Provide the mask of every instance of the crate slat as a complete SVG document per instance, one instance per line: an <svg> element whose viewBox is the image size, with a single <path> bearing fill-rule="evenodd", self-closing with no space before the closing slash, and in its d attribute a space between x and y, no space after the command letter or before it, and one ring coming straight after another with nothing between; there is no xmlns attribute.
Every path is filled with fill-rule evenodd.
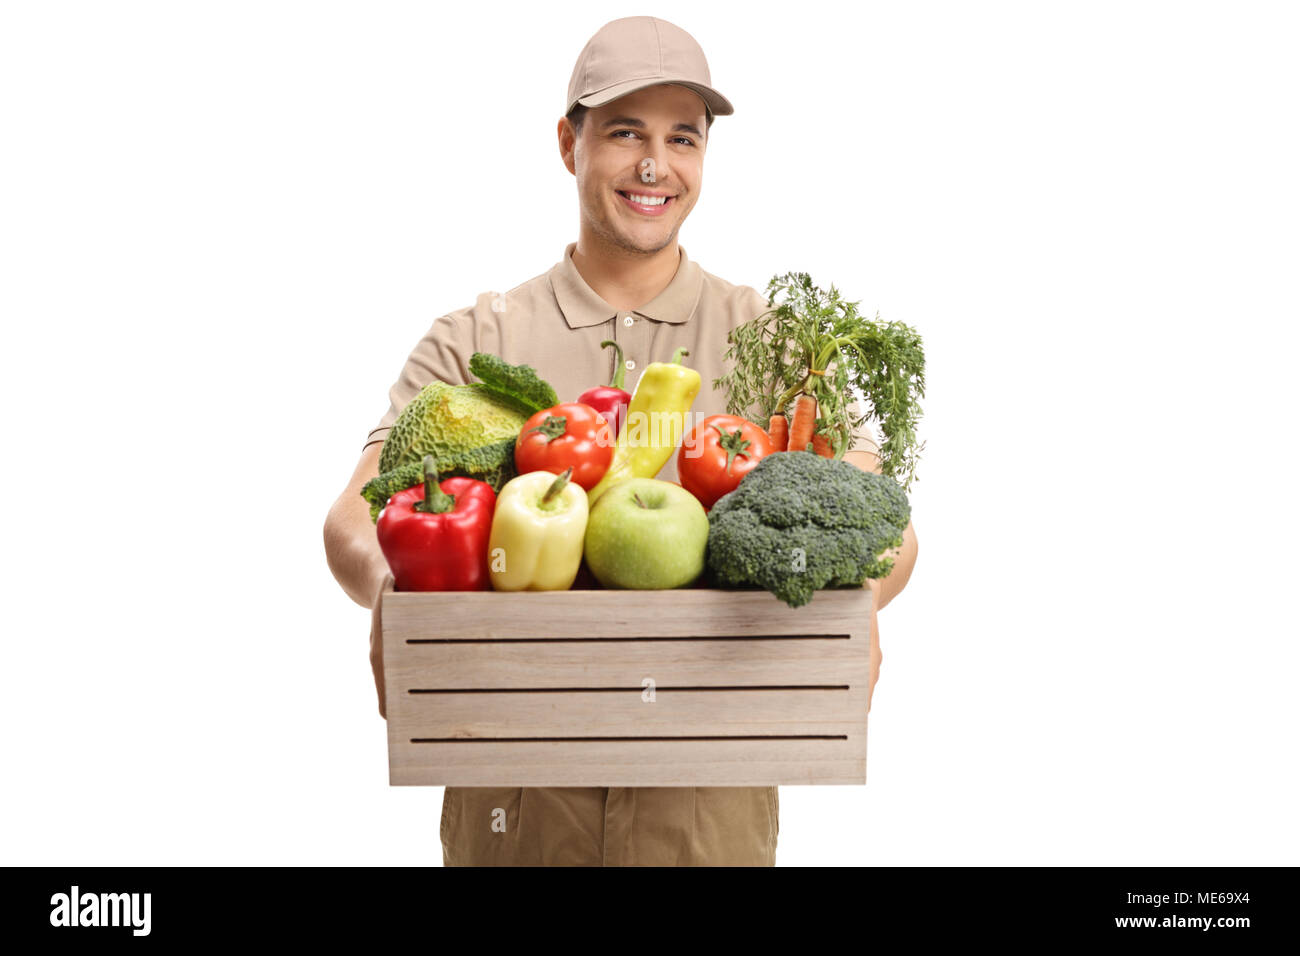
<svg viewBox="0 0 1300 956"><path fill-rule="evenodd" d="M789 633L806 635L849 634L863 629L865 621L856 618L870 598L867 589L848 589L818 592L811 603L795 610L764 591L686 589L665 591L578 590L547 592L387 592L383 612L384 629L400 639L476 640L480 639L673 636L695 637Z"/></svg>
<svg viewBox="0 0 1300 956"><path fill-rule="evenodd" d="M440 689L550 687L572 687L575 680L584 686L641 686L643 678L651 677L658 686L831 684L864 682L868 675L867 659L853 640L824 638L716 640L701 637L675 641L670 648L657 641L507 643L456 642L407 645L401 663L390 663L387 672L391 685L403 691L419 687Z"/></svg>
<svg viewBox="0 0 1300 956"><path fill-rule="evenodd" d="M857 728L856 714L866 709L866 683L849 690L728 690L686 691L656 690L654 702L643 701L639 688L616 692L544 692L417 694L390 721L396 722L392 732L401 738L524 737L675 735L721 736L726 735L846 735Z"/></svg>
<svg viewBox="0 0 1300 956"><path fill-rule="evenodd" d="M847 741L738 741L625 742L450 744L415 745L398 751L390 764L391 785L510 786L755 786L865 783L865 732Z"/></svg>

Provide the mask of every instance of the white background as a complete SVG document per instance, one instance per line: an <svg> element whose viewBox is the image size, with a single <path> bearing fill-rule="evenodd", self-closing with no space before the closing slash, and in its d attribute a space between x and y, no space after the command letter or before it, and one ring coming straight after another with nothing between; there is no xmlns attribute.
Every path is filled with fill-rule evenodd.
<svg viewBox="0 0 1300 956"><path fill-rule="evenodd" d="M367 660L368 612L347 599L326 568L321 529L410 350L436 317L548 270L578 233L575 184L559 160L554 134L574 58L602 22L652 12L693 33L736 112L713 126L702 196L679 240L710 273L761 288L772 274L798 268L925 335L929 384L914 513L921 554L909 588L880 615L885 661L871 716L868 787L782 788L779 864L1298 864L1297 629L1287 595L1296 571L1295 415L1300 231L1297 27L1285 3L656 4L218 3L6 3L0 16L2 392L5 436L2 862L29 864L439 864L439 790L387 787L385 739Z"/></svg>

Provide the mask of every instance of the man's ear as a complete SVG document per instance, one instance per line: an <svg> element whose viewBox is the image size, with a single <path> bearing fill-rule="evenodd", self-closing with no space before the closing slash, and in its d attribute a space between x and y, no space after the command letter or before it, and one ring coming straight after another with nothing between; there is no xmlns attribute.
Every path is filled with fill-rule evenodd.
<svg viewBox="0 0 1300 956"><path fill-rule="evenodd" d="M563 162L570 173L576 176L575 152L576 148L577 136L568 117L562 117L559 121L557 128L558 145Z"/></svg>

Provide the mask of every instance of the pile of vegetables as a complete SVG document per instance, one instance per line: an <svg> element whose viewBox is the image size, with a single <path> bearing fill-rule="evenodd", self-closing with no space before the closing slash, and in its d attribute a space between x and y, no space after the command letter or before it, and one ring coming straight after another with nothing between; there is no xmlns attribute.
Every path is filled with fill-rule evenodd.
<svg viewBox="0 0 1300 956"><path fill-rule="evenodd" d="M707 574L718 587L764 588L794 608L806 604L822 588L855 587L888 574L911 513L905 489L914 476L918 451L915 429L924 388L924 360L919 336L907 326L865 319L834 290L822 294L805 274L790 273L769 283L769 311L731 333L728 354L734 369L713 384L727 388L729 414L708 416L688 431L687 416L701 385L700 374L684 364L686 349L646 367L630 397L622 388L620 360L614 381L564 403L533 368L476 352L469 365L478 382L458 386L436 381L425 387L398 417L380 453L380 474L363 488L397 590L560 590L572 587L584 566L605 587L663 589L689 586ZM855 432L875 420L883 432L880 475L841 460ZM675 452L681 485L654 479ZM854 415L854 391L864 395L870 408Z"/></svg>

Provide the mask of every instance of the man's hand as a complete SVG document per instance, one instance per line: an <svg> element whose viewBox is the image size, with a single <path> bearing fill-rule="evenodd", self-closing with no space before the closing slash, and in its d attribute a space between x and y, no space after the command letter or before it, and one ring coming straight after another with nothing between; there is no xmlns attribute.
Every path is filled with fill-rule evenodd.
<svg viewBox="0 0 1300 956"><path fill-rule="evenodd" d="M347 487L331 508L324 527L324 542L328 562L333 574L348 595L358 604L370 610L372 615L370 655L377 689L380 714L385 716L380 598L386 586L390 586L393 579L378 543L375 527L369 516L369 504L359 495L363 485L376 475L382 443L376 442L366 447Z"/></svg>
<svg viewBox="0 0 1300 956"><path fill-rule="evenodd" d="M378 697L379 715L386 719L386 701L383 656L382 625L381 617L383 592L393 586L394 578L390 572L385 577L379 588L372 607L370 642L370 659Z"/></svg>
<svg viewBox="0 0 1300 956"><path fill-rule="evenodd" d="M903 545L886 553L894 557L894 566L889 575L881 579L868 579L866 585L874 592L870 614L870 661L868 707L869 712L883 656L880 647L877 613L883 607L906 586L916 560L917 552L916 536L910 521L903 535ZM879 457L870 451L860 450L847 452L844 459L864 471L880 474Z"/></svg>
<svg viewBox="0 0 1300 956"><path fill-rule="evenodd" d="M870 711L872 698L879 675L880 666L883 658L880 646L878 623L877 615L881 590L880 581L875 579L868 579L867 585L872 592L872 598L869 622L870 646L869 657L870 661L869 674L868 711Z"/></svg>

